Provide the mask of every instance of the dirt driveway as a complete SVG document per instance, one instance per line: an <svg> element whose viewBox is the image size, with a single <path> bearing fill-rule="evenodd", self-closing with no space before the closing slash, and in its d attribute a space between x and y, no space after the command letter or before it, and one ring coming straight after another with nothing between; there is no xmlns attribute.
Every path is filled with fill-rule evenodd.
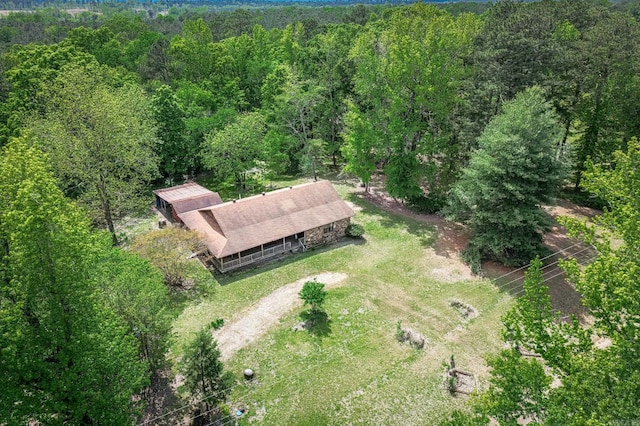
<svg viewBox="0 0 640 426"><path fill-rule="evenodd" d="M220 329L213 332L213 336L217 340L222 360L228 360L238 350L250 344L267 332L269 328L278 323L281 317L295 307L303 304L298 295L305 282L315 280L325 284L326 289L338 286L348 277L344 273L327 273L329 272L303 278L293 283L288 284L281 287L259 301L248 309L236 315L237 320L224 326Z"/></svg>

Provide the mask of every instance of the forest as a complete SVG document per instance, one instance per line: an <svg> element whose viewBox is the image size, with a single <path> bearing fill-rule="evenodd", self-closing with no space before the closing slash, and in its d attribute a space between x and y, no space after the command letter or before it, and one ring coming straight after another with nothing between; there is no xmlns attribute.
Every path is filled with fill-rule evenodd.
<svg viewBox="0 0 640 426"><path fill-rule="evenodd" d="M553 312L535 322L523 301L505 323L512 339L538 352L567 384L565 393L551 391L542 367L506 354L494 360L495 386L477 401L477 413L456 412L450 424L485 424L486 415L512 425L521 415L546 424L566 424L560 406L572 411L574 424L610 424L613 420L638 418L638 279L638 222L638 160L640 124L640 3L569 0L526 2L469 3L259 8L211 11L204 8L175 7L139 11L107 4L71 14L53 7L0 16L0 367L0 424L136 424L155 373L165 362L173 316L164 273L126 246L114 223L148 208L152 189L202 178L234 194L250 190L258 176L266 181L287 176L317 177L329 173L356 176L365 189L374 178L381 179L388 194L416 211L440 214L467 225L472 237L462 257L479 274L484 259L519 267L547 254L542 234L551 225L539 206L558 196L607 211L602 223L623 246L615 250L602 244L600 232L571 221L566 227L599 248L603 261L587 272L567 263L613 348L588 358L590 339L575 325L558 325ZM576 408L590 391L604 387L613 391L588 409ZM607 271L621 273L623 303L607 285ZM546 306L544 297L536 293L534 270L529 276L528 301ZM507 378L524 371L530 382L513 385ZM507 393L521 385L528 386L529 399ZM611 291L603 296L590 286L589 278ZM609 375L595 379L590 372L601 369ZM543 326L553 330L545 337L535 333Z"/></svg>

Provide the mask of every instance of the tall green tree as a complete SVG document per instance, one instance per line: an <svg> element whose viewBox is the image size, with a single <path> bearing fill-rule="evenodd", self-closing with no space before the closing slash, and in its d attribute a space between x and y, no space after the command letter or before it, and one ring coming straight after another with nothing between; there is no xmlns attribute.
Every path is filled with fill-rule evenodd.
<svg viewBox="0 0 640 426"><path fill-rule="evenodd" d="M353 94L353 76L355 72L355 64L348 54L353 40L357 35L359 27L352 25L336 25L328 27L326 31L316 36L308 43L306 48L305 73L315 78L320 86L324 87L325 96L318 107L320 115L315 125L317 129L316 138L326 141L327 153L332 159L333 166L337 167L341 147L343 143L344 123L343 116L346 111L346 98Z"/></svg>
<svg viewBox="0 0 640 426"><path fill-rule="evenodd" d="M637 326L640 316L640 255L638 249L640 238L640 180L637 175L640 165L640 144L632 139L626 152L617 151L615 169L588 164L583 179L584 188L606 200L610 208L602 215L594 219L596 223L588 225L575 219L563 219L572 236L581 238L598 250L594 261L583 267L574 260L563 262L562 266L582 296L582 301L593 321L582 325L575 317L567 321L552 309L541 271L541 261L534 262L525 280L525 293L503 320L505 327L504 335L512 349L502 352L492 364L493 369L490 388L474 402L474 409L505 424L517 424L518 418L527 418L546 425L605 425L634 422L640 415L640 331ZM524 351L539 354L538 360L525 360L521 355Z"/></svg>
<svg viewBox="0 0 640 426"><path fill-rule="evenodd" d="M27 120L34 114L45 114L48 102L47 89L53 84L63 67L69 64L80 64L95 63L95 58L72 45L66 44L57 44L53 45L38 45L16 46L4 57L9 66L6 72L6 76L10 89L4 105L5 115L2 125L2 134L4 138L0 145L6 142L9 136L16 136Z"/></svg>
<svg viewBox="0 0 640 426"><path fill-rule="evenodd" d="M99 302L91 273L98 252L109 247L103 244L104 240L91 233L89 220L77 206L62 195L48 165L48 160L31 142L23 138L10 141L0 158L0 305L0 356L2 396L0 400L0 418L10 424L26 424L33 421L45 424L132 424L136 413L132 397L148 384L147 367L138 357L135 339L116 315Z"/></svg>
<svg viewBox="0 0 640 426"><path fill-rule="evenodd" d="M515 99L504 104L502 113L494 118L487 126L479 139L479 149L472 155L470 163L449 195L448 215L467 224L471 232L471 239L465 253L467 260L477 269L482 259L494 259L509 265L523 265L542 251L543 233L550 223L548 216L540 207L558 190L563 177L563 166L555 159L555 147L559 140L562 130L552 106L545 100L541 88L533 88L517 95Z"/></svg>
<svg viewBox="0 0 640 426"><path fill-rule="evenodd" d="M102 67L70 67L56 79L45 117L32 121L29 131L36 135L38 144L48 155L55 171L68 194L79 198L91 211L96 219L106 225L116 244L117 238L113 222L115 217L142 205L142 195L149 181L158 176L158 160L155 152L158 142L151 114L151 105L140 88L129 84L119 87L110 87Z"/></svg>
<svg viewBox="0 0 640 426"><path fill-rule="evenodd" d="M185 114L172 89L166 84L157 89L152 99L153 114L160 142L158 151L160 159L160 171L162 175L171 178L179 178L185 174L191 174L195 172L197 164L198 146L192 146L193 139L187 139L185 119Z"/></svg>
<svg viewBox="0 0 640 426"><path fill-rule="evenodd" d="M101 252L91 273L99 288L99 297L126 325L130 334L137 338L139 358L148 364L151 374L155 373L166 364L165 356L171 339L172 321L171 306L167 288L164 284L162 273L149 262L141 258L137 255L118 248L111 248Z"/></svg>
<svg viewBox="0 0 640 426"><path fill-rule="evenodd" d="M372 146L384 146L386 186L391 195L408 201L414 205L433 210L440 207L445 192L451 184L457 170L457 145L452 141L450 116L457 104L460 79L468 72L463 59L469 52L473 38L480 28L480 21L475 16L463 14L454 19L445 11L432 6L417 4L394 10L389 21L384 23L370 23L367 28L357 39L351 52L356 68L355 80L356 104L361 114L372 124L375 135ZM359 149L345 148L355 153ZM347 126L347 136L352 130Z"/></svg>
<svg viewBox="0 0 640 426"><path fill-rule="evenodd" d="M582 59L578 67L580 74L580 90L582 95L577 103L574 122L576 137L572 148L575 155L575 190L579 189L585 162L589 159L598 163L606 163L611 160L613 151L624 148L624 142L632 137L639 137L640 129L637 124L637 108L634 103L640 98L637 75L640 68L640 24L630 16L619 13L602 12L594 25L584 31L576 42L577 55Z"/></svg>
<svg viewBox="0 0 640 426"><path fill-rule="evenodd" d="M229 393L234 380L233 375L229 372L224 370L224 366L220 359L220 352L214 339L208 329L203 329L197 333L195 337L185 350L180 366L181 371L185 378L185 385L190 392L193 398L199 398L208 397L204 400L206 412L210 411L211 407L225 401Z"/></svg>
<svg viewBox="0 0 640 426"><path fill-rule="evenodd" d="M232 176L236 184L245 188L247 177L247 173L250 169L255 168L263 157L263 140L266 130L264 119L260 113L254 112L240 115L237 119L219 131L208 135L205 140L202 152L202 160L205 167L213 172L219 179L224 180Z"/></svg>
<svg viewBox="0 0 640 426"><path fill-rule="evenodd" d="M273 82L268 76L263 88L266 93L274 94L272 103L265 106L265 114L268 119L271 131L278 133L270 141L283 143L277 148L283 153L287 155L290 169L295 172L303 171L313 175L317 168L309 166L317 163L316 159L326 143L321 140L318 123L321 117L320 108L325 98L325 88L312 79L303 79L293 68L285 66L276 68ZM270 87L271 83L275 83L274 87Z"/></svg>

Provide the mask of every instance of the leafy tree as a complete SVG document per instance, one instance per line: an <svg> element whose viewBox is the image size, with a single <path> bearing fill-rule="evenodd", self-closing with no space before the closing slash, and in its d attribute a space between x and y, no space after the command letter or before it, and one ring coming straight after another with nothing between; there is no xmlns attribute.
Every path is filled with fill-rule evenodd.
<svg viewBox="0 0 640 426"><path fill-rule="evenodd" d="M64 44L48 45L32 45L16 47L6 56L7 62L12 65L6 72L7 83L12 87L6 98L6 120L4 132L5 142L7 137L16 135L27 119L35 113L45 114L48 101L47 90L54 82L64 67L69 64L80 64L95 63L95 58L73 46Z"/></svg>
<svg viewBox="0 0 640 426"><path fill-rule="evenodd" d="M224 371L224 366L220 359L220 352L209 330L203 329L197 333L194 339L185 349L183 357L179 365L181 371L185 378L185 385L193 398L207 397L204 401L207 413L214 406L224 401L230 392L234 379L232 373Z"/></svg>
<svg viewBox="0 0 640 426"><path fill-rule="evenodd" d="M482 406L481 412L498 420L499 424L517 426L519 418L527 418L533 424L543 424L544 414L544 409L547 405L547 390L552 380L545 372L542 364L536 359L526 359L514 350L508 349L502 351L499 355L487 361L492 370L489 390L480 397L478 404Z"/></svg>
<svg viewBox="0 0 640 426"><path fill-rule="evenodd" d="M626 153L616 152L616 168L608 169L590 164L584 174L584 188L604 198L611 206L602 216L595 218L597 228L570 218L563 221L572 236L579 236L598 250L595 261L583 267L574 260L563 262L562 266L583 297L582 301L593 321L581 325L575 317L566 322L552 309L546 287L542 284L541 262L534 261L525 281L525 295L516 302L516 306L504 317L505 337L514 349L502 352L493 364L491 387L474 404L475 410L500 420L501 424L516 424L516 418L529 418L546 425L604 425L631 422L640 417L640 362L638 356L640 349L640 331L637 326L640 316L640 255L638 250L640 209L640 180L636 177L640 166L640 144L632 139ZM540 355L540 362L523 360L520 355L523 349ZM553 378L558 384L551 385Z"/></svg>
<svg viewBox="0 0 640 426"><path fill-rule="evenodd" d="M69 43L82 51L92 55L102 64L108 65L113 67L121 65L123 57L122 53L123 49L119 41L115 38L116 36L109 28L103 27L96 29L90 29L83 27L79 27L71 30L66 37L65 42Z"/></svg>
<svg viewBox="0 0 640 426"><path fill-rule="evenodd" d="M161 141L159 152L160 160L160 173L171 178L179 178L183 175L192 173L196 170L197 147L187 143L186 132L185 115L175 95L169 86L163 85L156 92L152 99L153 114L158 131L158 136Z"/></svg>
<svg viewBox="0 0 640 426"><path fill-rule="evenodd" d="M200 19L190 20L184 23L182 36L175 36L171 41L170 54L173 59L173 67L187 80L197 83L207 79L214 72L214 67L212 51L213 41L211 31L203 19L199 18Z"/></svg>
<svg viewBox="0 0 640 426"><path fill-rule="evenodd" d="M305 305L311 305L312 312L316 313L321 309L324 302L326 298L327 293L324 289L325 285L324 283L320 283L316 281L307 281L303 286L303 287L299 293L300 298L303 300Z"/></svg>
<svg viewBox="0 0 640 426"><path fill-rule="evenodd" d="M369 184L372 177L377 168L377 164L383 160L386 156L384 144L378 135L373 123L361 112L358 109L353 102L348 102L348 109L344 117L345 125L348 130L344 136L345 142L341 150L342 154L347 162L343 170L348 173L352 173L361 179L366 191L369 192Z"/></svg>
<svg viewBox="0 0 640 426"><path fill-rule="evenodd" d="M258 108L262 105L261 90L264 80L271 71L275 64L274 57L274 50L278 44L278 34L273 31L267 32L262 26L256 25L252 31L251 37L247 34L222 40L221 42L233 60L232 66L227 69L227 74L237 79L239 88L243 92L246 105L242 107L251 110Z"/></svg>
<svg viewBox="0 0 640 426"><path fill-rule="evenodd" d="M587 159L600 163L608 163L614 150L624 148L624 142L633 136L640 137L640 129L637 124L637 108L635 103L640 95L638 91L637 70L640 65L639 45L640 41L640 24L634 19L624 14L603 12L595 24L584 31L576 42L578 54L581 60L577 67L580 79L582 95L575 105L575 123L577 136L573 149L575 156L575 189L578 190Z"/></svg>
<svg viewBox="0 0 640 426"><path fill-rule="evenodd" d="M458 102L459 81L468 72L463 59L470 49L472 40L480 26L479 18L464 14L454 18L438 7L415 4L393 10L390 20L384 23L370 23L356 40L350 54L356 65L355 83L356 101L351 108L351 123L356 125L355 130L347 125L345 141L359 145L345 148L350 168L363 173L360 178L367 181L370 168L364 167L364 162L382 157L385 165L386 187L391 195L406 200L422 209L435 210L440 208L444 194L451 184L457 169L457 145L452 138L450 117ZM367 138L362 144L357 142L361 131L366 131ZM360 125L362 119L372 127L367 128Z"/></svg>
<svg viewBox="0 0 640 426"><path fill-rule="evenodd" d="M344 125L343 116L346 110L345 98L353 93L353 76L355 72L355 65L353 60L348 54L353 40L360 29L354 25L329 26L326 31L313 38L308 44L306 49L305 72L317 79L319 85L323 87L325 95L318 107L320 116L314 125L317 129L315 137L326 141L327 154L331 156L333 166L337 167L338 158L343 141Z"/></svg>
<svg viewBox="0 0 640 426"><path fill-rule="evenodd" d="M305 145L302 154L302 158L301 167L304 172L311 175L316 182L317 180L319 171L323 170L322 160L325 156L327 143L320 139L310 139Z"/></svg>
<svg viewBox="0 0 640 426"><path fill-rule="evenodd" d="M140 60L137 70L143 81L150 80L158 80L168 85L170 81L170 76L171 60L168 53L170 46L170 42L165 38L159 38L153 42L144 56Z"/></svg>
<svg viewBox="0 0 640 426"><path fill-rule="evenodd" d="M97 253L110 247L103 244L104 240L91 233L89 220L75 204L64 198L48 166L48 158L22 138L10 141L0 158L0 343L0 363L3 373L0 377L3 395L0 401L0 418L12 424L26 424L30 422L69 424L132 424L136 410L132 397L148 384L147 365L138 358L135 340L120 319L97 300L95 283L91 278Z"/></svg>
<svg viewBox="0 0 640 426"><path fill-rule="evenodd" d="M495 259L509 265L523 265L542 251L543 232L551 222L539 205L548 201L559 186L563 175L561 164L555 159L554 148L561 136L562 129L550 104L545 101L541 88L532 88L516 96L514 100L504 104L502 114L494 118L487 126L479 139L480 148L473 155L460 180L451 191L448 210L449 215L466 223L471 232L471 239L465 253L466 257L476 269L483 258Z"/></svg>
<svg viewBox="0 0 640 426"><path fill-rule="evenodd" d="M101 291L101 297L107 306L121 318L128 327L129 333L137 338L139 357L148 363L152 374L165 365L165 355L167 351L171 334L172 319L170 302L162 273L148 262L137 255L118 248L114 248L102 252L92 273Z"/></svg>
<svg viewBox="0 0 640 426"><path fill-rule="evenodd" d="M263 140L266 130L264 119L260 113L254 112L240 115L232 122L219 131L208 135L205 140L202 151L202 161L205 168L212 170L218 178L223 179L233 175L236 184L245 188L247 176L247 171L257 166L259 161L263 158Z"/></svg>
<svg viewBox="0 0 640 426"><path fill-rule="evenodd" d="M171 288L183 286L188 277L189 267L191 263L190 258L193 254L201 251L204 247L199 237L195 232L180 228L172 227L152 231L136 236L131 247L131 250L147 260L161 271L164 277L165 284Z"/></svg>
<svg viewBox="0 0 640 426"><path fill-rule="evenodd" d="M148 182L157 176L158 160L154 152L157 144L156 133L150 113L151 108L141 88L129 84L119 87L110 87L103 68L87 67L71 67L59 76L52 88L52 95L44 118L33 120L29 130L35 135L38 145L49 155L54 169L68 194L79 198L92 212L94 217L106 225L116 244L117 238L113 222L114 217L141 206L143 201L141 195Z"/></svg>
<svg viewBox="0 0 640 426"><path fill-rule="evenodd" d="M272 141L285 142L279 147L288 157L289 167L296 172L302 170L312 174L315 170L312 165L317 163L316 159L323 150L324 142L317 142L319 134L316 124L319 122L320 112L318 108L324 100L324 88L316 84L316 80L302 80L297 72L291 68L281 67L275 70L273 77L280 85L275 88L269 86L274 82L267 76L263 93L275 94L272 105L265 105L266 113L272 131L280 135Z"/></svg>

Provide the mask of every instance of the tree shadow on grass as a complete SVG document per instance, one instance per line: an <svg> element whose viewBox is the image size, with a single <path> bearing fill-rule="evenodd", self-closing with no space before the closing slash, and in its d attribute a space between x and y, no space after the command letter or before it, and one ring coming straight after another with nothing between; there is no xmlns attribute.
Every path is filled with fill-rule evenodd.
<svg viewBox="0 0 640 426"><path fill-rule="evenodd" d="M310 309L305 311L300 314L300 318L305 324L305 329L312 335L319 338L327 337L332 332L331 327L331 320L328 316L327 313L321 310L314 311Z"/></svg>
<svg viewBox="0 0 640 426"><path fill-rule="evenodd" d="M398 211L388 206L386 208L374 202L375 197L370 194L361 193L352 193L348 195L347 200L360 207L362 213L373 216L378 216L378 222L385 228L391 229L396 228L402 229L418 238L420 243L424 247L429 247L433 246L437 238L437 228L436 224L418 220L412 214L420 217L420 213L403 214Z"/></svg>

